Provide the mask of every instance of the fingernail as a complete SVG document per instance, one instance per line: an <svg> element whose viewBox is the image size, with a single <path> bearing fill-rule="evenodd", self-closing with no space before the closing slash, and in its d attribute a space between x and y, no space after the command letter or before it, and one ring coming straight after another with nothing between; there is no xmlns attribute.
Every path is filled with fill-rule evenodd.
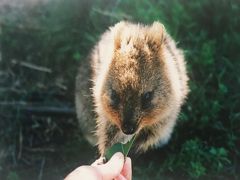
<svg viewBox="0 0 240 180"><path fill-rule="evenodd" d="M116 155L120 160L124 159L124 155L120 152L115 153L115 157Z"/></svg>

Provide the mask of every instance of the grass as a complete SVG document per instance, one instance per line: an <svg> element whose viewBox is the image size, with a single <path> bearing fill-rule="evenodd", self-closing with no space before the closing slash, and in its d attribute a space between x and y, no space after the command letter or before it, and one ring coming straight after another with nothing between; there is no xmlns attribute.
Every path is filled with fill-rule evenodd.
<svg viewBox="0 0 240 180"><path fill-rule="evenodd" d="M16 180L21 179L27 179L30 173L36 179L56 179L61 178L68 172L79 164L91 162L97 156L94 148L87 144L78 130L74 110L74 84L78 63L85 58L101 33L105 31L107 27L123 19L138 22L149 24L156 20L163 22L167 30L176 40L185 53L190 81L191 92L179 118L178 124L171 140L167 146L138 156L133 155L134 179L239 179L240 163L240 123L239 100L240 78L239 74L240 64L240 56L239 52L240 44L240 4L238 0L206 0L198 1L176 0L163 1L149 0L119 0L115 1L99 0L82 1L72 0L67 1L61 0L51 0L33 7L26 6L0 5L0 50L1 54L0 67L0 137L0 179ZM59 111L35 111L28 107L56 107ZM34 69L33 67L41 67L47 71Z"/></svg>

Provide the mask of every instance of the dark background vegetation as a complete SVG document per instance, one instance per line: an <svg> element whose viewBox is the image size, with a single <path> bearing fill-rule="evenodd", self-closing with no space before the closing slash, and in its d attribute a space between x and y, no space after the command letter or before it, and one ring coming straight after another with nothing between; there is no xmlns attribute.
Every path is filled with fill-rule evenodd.
<svg viewBox="0 0 240 180"><path fill-rule="evenodd" d="M1 0L0 5L0 179L13 180L43 179L48 180L61 179L74 168L82 164L87 164L97 158L96 148L91 147L83 138L77 127L77 123L74 108L74 82L79 62L85 58L101 33L105 31L107 27L123 19L135 22L150 24L156 20L160 20L178 43L178 46L184 49L187 62L191 92L180 116L172 138L168 145L160 149L150 151L145 154L132 156L134 169L133 173L134 179L240 179L240 172L240 67L240 0L203 0L199 1L177 0L134 0L130 1L124 0L38 0L17 0L7 1Z"/></svg>

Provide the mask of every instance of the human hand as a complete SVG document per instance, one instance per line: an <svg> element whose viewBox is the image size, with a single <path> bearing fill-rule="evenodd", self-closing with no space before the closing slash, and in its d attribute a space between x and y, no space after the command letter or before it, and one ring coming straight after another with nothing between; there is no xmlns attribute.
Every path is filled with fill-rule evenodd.
<svg viewBox="0 0 240 180"><path fill-rule="evenodd" d="M111 179L120 180L131 180L132 178L132 173L131 160L128 156L124 162L124 157L122 153L119 152L114 154L110 160L105 164L98 165L94 163L90 166L81 166L76 169L69 174L64 180L113 180Z"/></svg>

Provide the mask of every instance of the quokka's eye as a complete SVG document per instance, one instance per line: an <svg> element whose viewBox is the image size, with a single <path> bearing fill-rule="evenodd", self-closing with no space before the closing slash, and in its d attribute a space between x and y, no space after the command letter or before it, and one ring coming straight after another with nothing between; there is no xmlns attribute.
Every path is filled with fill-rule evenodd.
<svg viewBox="0 0 240 180"><path fill-rule="evenodd" d="M150 92L147 92L143 94L142 93L141 99L141 103L142 109L147 109L152 106L151 102L153 98L153 91L148 91Z"/></svg>
<svg viewBox="0 0 240 180"><path fill-rule="evenodd" d="M117 108L120 102L120 98L118 94L115 90L111 90L110 97L111 101L111 105L113 108Z"/></svg>

